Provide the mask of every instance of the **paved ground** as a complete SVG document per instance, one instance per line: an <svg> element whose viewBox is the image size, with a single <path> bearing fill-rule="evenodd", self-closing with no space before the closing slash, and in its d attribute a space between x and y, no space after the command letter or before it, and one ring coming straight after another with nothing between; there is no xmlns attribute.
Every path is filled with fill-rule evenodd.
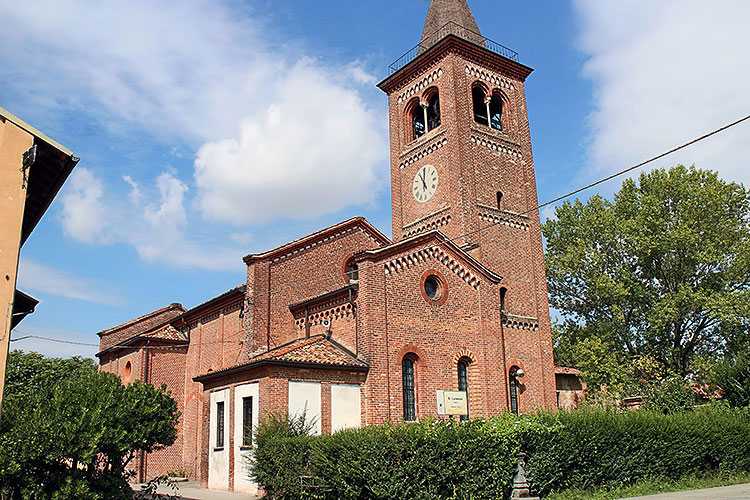
<svg viewBox="0 0 750 500"><path fill-rule="evenodd" d="M678 492L631 498L627 500L745 500L750 499L750 484L739 485L707 489Z"/></svg>
<svg viewBox="0 0 750 500"><path fill-rule="evenodd" d="M177 484L179 490L176 492L167 487L160 487L158 493L165 495L172 495L185 500L237 500L241 499L250 500L260 498L252 495L236 493L224 491L209 490L200 487L200 484L196 482L182 482ZM139 485L133 487L136 491L140 489Z"/></svg>

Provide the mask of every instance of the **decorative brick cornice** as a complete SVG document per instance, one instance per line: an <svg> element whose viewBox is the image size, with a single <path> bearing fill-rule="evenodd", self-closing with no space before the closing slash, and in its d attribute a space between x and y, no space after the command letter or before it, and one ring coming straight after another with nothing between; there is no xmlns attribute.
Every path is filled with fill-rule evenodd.
<svg viewBox="0 0 750 500"><path fill-rule="evenodd" d="M425 232L438 229L450 223L452 217L448 212L450 207L446 206L406 225L402 227L403 231L404 237L410 237Z"/></svg>
<svg viewBox="0 0 750 500"><path fill-rule="evenodd" d="M308 311L307 320L307 326L311 327L319 325L326 320L335 320L346 319L356 317L356 306L352 303L335 304L333 301L328 304L319 304L315 306L314 311ZM295 325L298 330L304 330L306 325L306 317L303 315L295 318Z"/></svg>
<svg viewBox="0 0 750 500"><path fill-rule="evenodd" d="M510 329L525 330L535 332L539 330L539 322L537 318L503 313L501 315L501 319L503 327Z"/></svg>
<svg viewBox="0 0 750 500"><path fill-rule="evenodd" d="M414 95L428 88L438 80L444 73L443 68L437 68L421 79L408 87L398 96L397 100L399 104L406 102Z"/></svg>
<svg viewBox="0 0 750 500"><path fill-rule="evenodd" d="M512 212L502 210L486 205L478 204L477 206L479 210L479 217L483 220L496 224L503 225L517 229L528 230L530 226L530 219L526 216Z"/></svg>
<svg viewBox="0 0 750 500"><path fill-rule="evenodd" d="M515 90L515 86L513 82L498 74L470 64L465 65L466 74L490 84L495 87L507 90Z"/></svg>
<svg viewBox="0 0 750 500"><path fill-rule="evenodd" d="M426 262L433 259L441 263L450 271L475 289L478 289L482 281L471 270L441 248L437 247L427 247L408 254L395 258L384 263L384 271L386 276L399 273L408 269L413 266Z"/></svg>
<svg viewBox="0 0 750 500"><path fill-rule="evenodd" d="M444 132L442 132L417 148L413 148L402 154L399 168L402 169L415 163L426 157L432 153L446 145L448 142Z"/></svg>
<svg viewBox="0 0 750 500"><path fill-rule="evenodd" d="M511 157L512 158L520 160L523 156L521 152L521 148L516 144L510 141L485 133L473 130L470 139L472 143L488 149L494 153Z"/></svg>

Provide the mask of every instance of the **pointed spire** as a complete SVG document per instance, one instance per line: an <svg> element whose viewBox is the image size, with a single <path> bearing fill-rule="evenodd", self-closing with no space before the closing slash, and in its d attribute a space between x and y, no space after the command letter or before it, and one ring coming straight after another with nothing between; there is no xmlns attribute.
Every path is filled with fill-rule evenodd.
<svg viewBox="0 0 750 500"><path fill-rule="evenodd" d="M479 28L466 0L431 0L422 35L424 49L431 46L448 34L453 34L476 43L482 38ZM444 35L441 31L447 31Z"/></svg>

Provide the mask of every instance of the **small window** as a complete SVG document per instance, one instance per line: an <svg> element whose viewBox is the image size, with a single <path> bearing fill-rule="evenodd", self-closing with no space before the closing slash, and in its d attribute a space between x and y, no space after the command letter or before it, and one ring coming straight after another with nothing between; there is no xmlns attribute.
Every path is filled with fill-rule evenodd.
<svg viewBox="0 0 750 500"><path fill-rule="evenodd" d="M475 85L472 89L472 96L474 117L474 121L482 125L489 126L488 108L487 106L486 99L487 95L484 89L479 85Z"/></svg>
<svg viewBox="0 0 750 500"><path fill-rule="evenodd" d="M441 125L441 121L440 102L439 95L436 91L428 100L427 113L427 119L428 131L435 129Z"/></svg>
<svg viewBox="0 0 750 500"><path fill-rule="evenodd" d="M490 122L491 128L501 131L503 130L502 119L502 112L503 104L502 97L496 93L492 97L489 104Z"/></svg>
<svg viewBox="0 0 750 500"><path fill-rule="evenodd" d="M225 420L224 402L216 402L216 448L221 450L224 446L224 431L225 427L224 418Z"/></svg>
<svg viewBox="0 0 750 500"><path fill-rule="evenodd" d="M415 381L415 360L413 356L408 355L403 358L402 365L402 379L403 401L403 417L405 421L416 421Z"/></svg>
<svg viewBox="0 0 750 500"><path fill-rule="evenodd" d="M243 433L242 446L247 447L251 447L253 444L253 397L243 397L242 400Z"/></svg>
<svg viewBox="0 0 750 500"><path fill-rule="evenodd" d="M505 288L501 288L500 291L500 311L503 313L507 312L506 311L506 307L507 289Z"/></svg>
<svg viewBox="0 0 750 500"><path fill-rule="evenodd" d="M442 295L442 285L439 279L436 276L432 275L425 280L424 285L424 290L426 295L432 300L436 301L440 299Z"/></svg>
<svg viewBox="0 0 750 500"><path fill-rule="evenodd" d="M346 266L346 271L347 278L349 283L359 283L359 276L358 265L354 262L350 261Z"/></svg>
<svg viewBox="0 0 750 500"><path fill-rule="evenodd" d="M496 194L496 201L497 207L498 209L502 209L502 207L503 193L499 191Z"/></svg>
<svg viewBox="0 0 750 500"><path fill-rule="evenodd" d="M425 119L426 119L426 114L424 108L418 103L420 102L415 102L411 110L411 122L413 135L412 139L417 139L425 134L427 131Z"/></svg>
<svg viewBox="0 0 750 500"><path fill-rule="evenodd" d="M519 368L517 367L512 367L509 373L509 390L510 408L511 412L517 415L519 414L518 395L518 380L517 375Z"/></svg>
<svg viewBox="0 0 750 500"><path fill-rule="evenodd" d="M123 371L123 375L122 378L124 383L130 383L132 379L132 365L130 361L127 361Z"/></svg>
<svg viewBox="0 0 750 500"><path fill-rule="evenodd" d="M469 366L472 361L468 358L464 357L459 360L457 367L458 383L458 390L466 393L468 403L468 376ZM468 420L468 415L462 415L460 418L462 422Z"/></svg>

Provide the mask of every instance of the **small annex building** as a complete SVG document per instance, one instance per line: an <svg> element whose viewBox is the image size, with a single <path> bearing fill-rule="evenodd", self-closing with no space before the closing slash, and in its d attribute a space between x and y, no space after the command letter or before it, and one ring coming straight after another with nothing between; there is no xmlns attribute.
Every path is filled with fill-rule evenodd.
<svg viewBox="0 0 750 500"><path fill-rule="evenodd" d="M259 419L267 414L296 415L304 412L319 433L378 423L408 421L437 416L436 392L455 389L467 393L469 417L485 417L505 411L523 412L557 407L556 379L534 169L524 85L532 70L518 62L518 55L482 36L465 0L432 0L420 45L391 66L391 75L378 85L388 95L391 144L392 239L358 216L270 250L243 258L246 282L190 310L175 303L100 333L100 369L120 375L124 381L140 380L168 387L182 413L175 445L139 458L136 465L140 481L175 470L216 489L255 491L246 469Z"/></svg>

